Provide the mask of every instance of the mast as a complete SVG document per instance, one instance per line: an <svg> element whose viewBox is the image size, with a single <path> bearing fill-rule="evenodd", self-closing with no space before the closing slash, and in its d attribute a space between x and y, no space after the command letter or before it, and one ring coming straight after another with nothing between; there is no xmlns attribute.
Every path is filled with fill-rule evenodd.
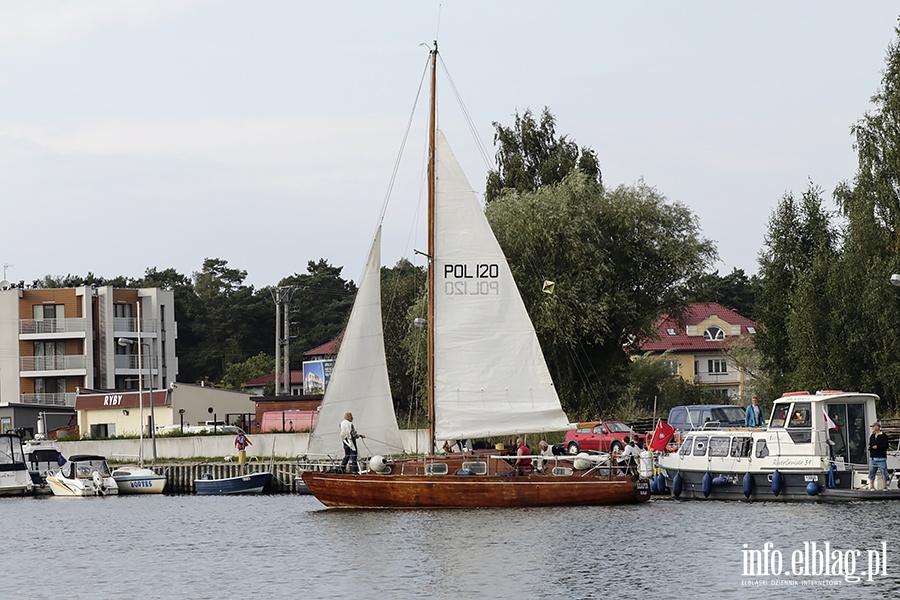
<svg viewBox="0 0 900 600"><path fill-rule="evenodd" d="M430 454L436 451L435 428L434 330L435 258L434 236L435 194L435 152L436 118L436 66L438 50L436 39L431 54L431 88L429 129L428 178L428 243L427 302L427 390Z"/></svg>

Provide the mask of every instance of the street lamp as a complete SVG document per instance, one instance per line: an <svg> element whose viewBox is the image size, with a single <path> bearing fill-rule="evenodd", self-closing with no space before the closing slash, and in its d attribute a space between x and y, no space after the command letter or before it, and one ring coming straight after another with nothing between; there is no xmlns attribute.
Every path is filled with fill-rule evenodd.
<svg viewBox="0 0 900 600"><path fill-rule="evenodd" d="M895 286L900 286L900 274L892 274L890 278L890 282Z"/></svg>

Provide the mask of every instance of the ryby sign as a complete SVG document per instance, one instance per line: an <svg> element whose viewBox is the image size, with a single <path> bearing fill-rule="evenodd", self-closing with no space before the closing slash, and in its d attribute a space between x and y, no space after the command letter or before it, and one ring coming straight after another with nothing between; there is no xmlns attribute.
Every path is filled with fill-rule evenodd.
<svg viewBox="0 0 900 600"><path fill-rule="evenodd" d="M149 407L151 402L151 395L149 391L144 392L142 400L137 391L130 391L126 392L118 392L83 394L76 395L75 410L91 410L111 408L138 408L142 402L144 407ZM152 395L153 406L166 406L167 390L153 390Z"/></svg>

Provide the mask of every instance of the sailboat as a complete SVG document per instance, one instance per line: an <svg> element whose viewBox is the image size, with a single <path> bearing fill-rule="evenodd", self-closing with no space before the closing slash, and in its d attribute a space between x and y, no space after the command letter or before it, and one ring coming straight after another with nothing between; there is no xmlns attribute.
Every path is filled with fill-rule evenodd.
<svg viewBox="0 0 900 600"><path fill-rule="evenodd" d="M367 470L361 473L306 470L301 479L312 495L328 507L365 508L457 508L607 505L643 502L650 498L649 481L599 465L586 456L553 458L528 474L515 474L508 456L493 448L434 455L436 440L469 440L565 430L569 427L533 327L506 260L473 190L435 120L437 42L428 57L431 63L431 103L429 144L428 307L427 312L429 436L431 448L428 455L394 459L383 456L398 453L401 441L390 397L381 324L379 266L381 227L377 230L365 271L310 443L310 454L343 455L338 436L339 422L344 412L352 412L369 450L376 444L384 453L370 456Z"/></svg>

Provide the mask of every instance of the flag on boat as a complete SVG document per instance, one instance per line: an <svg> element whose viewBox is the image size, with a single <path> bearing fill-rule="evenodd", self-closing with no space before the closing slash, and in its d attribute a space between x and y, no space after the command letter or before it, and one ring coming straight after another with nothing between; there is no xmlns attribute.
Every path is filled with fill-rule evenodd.
<svg viewBox="0 0 900 600"><path fill-rule="evenodd" d="M667 423L660 420L653 434L652 440L649 445L651 450L660 451L664 451L669 441L675 433L676 429Z"/></svg>
<svg viewBox="0 0 900 600"><path fill-rule="evenodd" d="M827 412L827 411L823 406L823 410L825 418L827 425L827 429L830 430L832 429L837 430L839 429L835 422L831 419Z"/></svg>

